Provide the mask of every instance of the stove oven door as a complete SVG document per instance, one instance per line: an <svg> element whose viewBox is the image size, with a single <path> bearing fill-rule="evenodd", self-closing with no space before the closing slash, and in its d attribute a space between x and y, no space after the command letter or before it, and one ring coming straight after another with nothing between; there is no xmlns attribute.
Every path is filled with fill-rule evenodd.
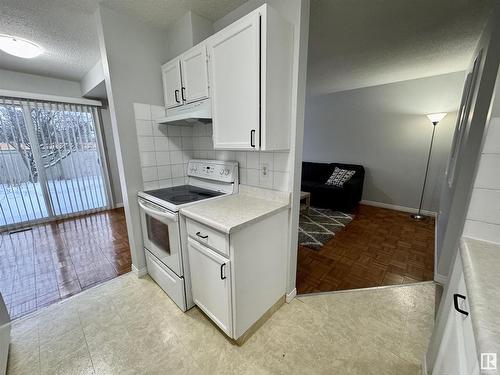
<svg viewBox="0 0 500 375"><path fill-rule="evenodd" d="M184 276L183 275L181 260L180 226L178 213L173 212L141 198L138 199L141 215L141 219L144 247L154 255L164 264L180 277Z"/></svg>

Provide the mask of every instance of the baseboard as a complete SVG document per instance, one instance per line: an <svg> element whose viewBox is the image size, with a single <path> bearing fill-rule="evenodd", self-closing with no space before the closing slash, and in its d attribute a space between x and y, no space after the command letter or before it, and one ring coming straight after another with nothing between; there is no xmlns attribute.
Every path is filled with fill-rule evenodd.
<svg viewBox="0 0 500 375"><path fill-rule="evenodd" d="M114 208L123 208L124 206L124 204L122 203L116 203L114 206Z"/></svg>
<svg viewBox="0 0 500 375"><path fill-rule="evenodd" d="M286 294L286 300L285 298L286 303L290 303L296 296L297 295L297 291L295 287L290 293Z"/></svg>
<svg viewBox="0 0 500 375"><path fill-rule="evenodd" d="M148 268L144 267L140 269L139 269L134 265L132 265L132 272L139 278L141 278L147 275L147 269Z"/></svg>
<svg viewBox="0 0 500 375"><path fill-rule="evenodd" d="M434 280L435 282L440 284L444 286L445 285L446 285L448 281L448 277L445 276L437 273L434 273Z"/></svg>
<svg viewBox="0 0 500 375"><path fill-rule="evenodd" d="M400 211L410 213L417 213L419 209L409 207L391 204L373 201L367 200L363 200L359 203L372 206ZM421 213L427 216L436 217L437 213L432 211L422 210Z"/></svg>
<svg viewBox="0 0 500 375"><path fill-rule="evenodd" d="M426 354L424 354L423 357L421 364L421 369L422 375L428 375L427 367Z"/></svg>

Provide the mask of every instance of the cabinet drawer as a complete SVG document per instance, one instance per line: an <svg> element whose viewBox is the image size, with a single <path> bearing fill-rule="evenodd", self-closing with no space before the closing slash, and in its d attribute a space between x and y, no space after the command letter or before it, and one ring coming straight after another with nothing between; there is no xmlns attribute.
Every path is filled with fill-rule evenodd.
<svg viewBox="0 0 500 375"><path fill-rule="evenodd" d="M227 256L229 256L229 236L225 234L211 228L203 224L187 219L186 223L187 225L187 231L189 236L199 242L210 247L218 252Z"/></svg>
<svg viewBox="0 0 500 375"><path fill-rule="evenodd" d="M184 289L184 281L171 271L157 258L147 250L145 250L147 269L148 273L151 277L183 311L187 311L186 305L186 301Z"/></svg>

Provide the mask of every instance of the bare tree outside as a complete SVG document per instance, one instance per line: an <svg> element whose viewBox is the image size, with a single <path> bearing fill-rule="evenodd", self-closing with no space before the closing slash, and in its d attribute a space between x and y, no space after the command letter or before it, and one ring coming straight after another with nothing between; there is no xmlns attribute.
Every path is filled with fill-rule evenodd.
<svg viewBox="0 0 500 375"><path fill-rule="evenodd" d="M95 148L95 133L89 125L93 120L91 113L81 112L48 110L40 108L31 108L31 114L32 122L40 150L43 165L45 169L55 166L74 152L91 148ZM5 143L0 146L0 150L9 149L17 150L25 166L30 172L30 182L38 182L38 172L36 167L31 143L23 115L23 107L3 104L0 108L0 138Z"/></svg>

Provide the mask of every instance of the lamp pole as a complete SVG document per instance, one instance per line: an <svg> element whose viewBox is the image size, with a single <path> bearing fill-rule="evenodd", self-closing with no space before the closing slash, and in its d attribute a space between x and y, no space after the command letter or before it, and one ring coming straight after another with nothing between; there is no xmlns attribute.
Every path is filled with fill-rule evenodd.
<svg viewBox="0 0 500 375"><path fill-rule="evenodd" d="M418 212L415 214L410 215L412 219L417 220L423 220L427 217L421 213L424 195L428 173L430 162L434 138L436 126L437 125L439 121L432 121L433 126L433 130L430 145L427 161L424 180L423 183Z"/></svg>

